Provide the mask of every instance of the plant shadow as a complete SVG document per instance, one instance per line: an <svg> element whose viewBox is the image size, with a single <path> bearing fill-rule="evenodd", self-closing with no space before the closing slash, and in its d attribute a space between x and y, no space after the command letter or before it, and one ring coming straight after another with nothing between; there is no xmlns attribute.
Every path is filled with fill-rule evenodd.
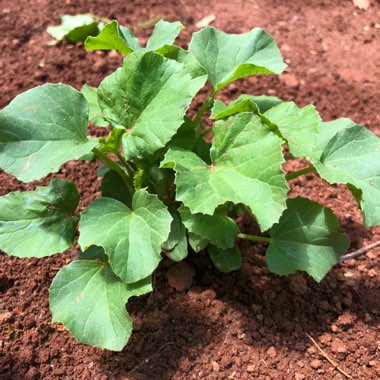
<svg viewBox="0 0 380 380"><path fill-rule="evenodd" d="M109 372L110 359L119 365L114 371L122 371L122 375L129 379L172 379L179 372L198 377L217 371L219 367L225 370L245 367L250 364L257 368L262 366L262 376L270 370L263 365L262 361L270 366L272 358L268 356L267 349L272 346L279 352L302 359L312 344L308 335L317 339L324 334L352 334L356 324L364 324L375 331L379 320L380 300L378 296L379 281L356 269L357 263L339 265L330 272L322 282L318 284L301 272L285 278L269 273L263 254L264 246L242 242L240 249L246 253L240 271L224 275L216 271L206 256L192 255L186 261L195 269L196 275L192 286L189 291L183 293L175 292L167 285L166 272L171 263L165 260L156 275L156 290L148 302L136 299L128 306L136 321L134 333L125 350L119 354L104 352L103 361ZM367 261L368 269L375 264Z"/></svg>

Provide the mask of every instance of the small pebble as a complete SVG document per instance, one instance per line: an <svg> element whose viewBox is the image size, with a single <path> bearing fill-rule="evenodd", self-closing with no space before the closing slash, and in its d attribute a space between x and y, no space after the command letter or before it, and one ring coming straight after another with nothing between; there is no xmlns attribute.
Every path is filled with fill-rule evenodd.
<svg viewBox="0 0 380 380"><path fill-rule="evenodd" d="M320 368L322 363L321 360L315 359L310 362L310 366L314 369L318 369Z"/></svg>
<svg viewBox="0 0 380 380"><path fill-rule="evenodd" d="M278 355L277 354L276 350L274 346L271 346L266 352L271 358L274 358Z"/></svg>

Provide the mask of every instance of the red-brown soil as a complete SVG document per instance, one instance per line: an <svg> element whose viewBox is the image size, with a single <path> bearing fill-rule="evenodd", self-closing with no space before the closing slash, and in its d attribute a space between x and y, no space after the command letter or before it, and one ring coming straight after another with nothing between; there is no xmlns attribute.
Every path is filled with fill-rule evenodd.
<svg viewBox="0 0 380 380"><path fill-rule="evenodd" d="M268 272L263 254L264 246L243 242L239 244L245 258L240 271L228 275L218 273L202 255L186 260L196 275L189 291L178 292L168 285L167 274L172 263L164 260L155 277L155 290L152 295L130 301L128 308L134 320L135 330L125 350L120 353L109 352L79 344L66 330L51 324L48 306L48 287L58 269L77 256L76 249L45 259L24 260L0 255L0 379L241 379L345 379L343 375L320 354L308 335L315 339L328 356L344 371L355 379L380 379L380 303L379 248L360 258L337 266L319 285L301 273L284 279ZM115 18L128 27L159 17L182 21L187 27L179 41L185 45L198 20L212 13L216 16L215 26L229 32L245 32L256 26L262 26L275 37L289 65L288 72L280 77L262 77L242 80L226 89L220 97L230 100L242 92L254 94L273 94L301 105L313 102L326 120L344 116L364 124L380 137L379 89L380 83L380 16L379 3L375 1L366 12L355 8L350 0L281 1L277 0L203 1L105 1L1 0L0 5L0 46L1 108L25 89L47 82L62 82L80 88L84 82L96 86L105 75L112 72L122 61L117 54L104 52L85 52L82 46L65 43L48 46L49 36L45 31L47 26L58 23L60 15L90 12L110 19ZM292 181L291 196L301 194L332 208L352 240L352 250L380 239L380 228L365 229L352 196L341 186L330 186L311 174ZM80 162L66 164L57 175L75 180L82 196L81 208L99 196L99 182L96 176L97 164ZM15 190L32 189L36 184L26 185L3 173L0 177L0 195ZM137 31L143 40L149 36L151 26ZM248 232L254 228L242 220L241 227ZM299 164L287 164L292 170Z"/></svg>

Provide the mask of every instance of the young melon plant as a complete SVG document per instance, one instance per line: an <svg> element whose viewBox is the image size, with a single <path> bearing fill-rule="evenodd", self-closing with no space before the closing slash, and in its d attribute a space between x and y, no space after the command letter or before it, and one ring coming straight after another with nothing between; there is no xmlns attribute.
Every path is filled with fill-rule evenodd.
<svg viewBox="0 0 380 380"><path fill-rule="evenodd" d="M77 227L82 251L78 259L59 271L50 287L50 305L54 322L62 322L80 342L116 351L124 347L132 331L132 322L125 309L128 298L152 292L152 275L165 255L177 262L188 256L189 246L194 252L206 251L217 268L224 272L239 269L241 257L236 245L237 238L268 244L266 259L271 272L286 275L302 269L319 282L349 247L349 239L342 232L332 211L315 202L301 197L287 200L288 181L313 170L331 184L346 184L360 205L366 226L380 225L380 139L364 127L344 118L324 123L313 106L299 108L294 102L283 102L276 97L243 95L227 104L214 99L219 91L233 81L251 75L280 73L286 68L275 40L262 29L254 29L242 35L228 34L209 26L194 34L187 51L173 44L183 26L178 22L171 23L159 21L144 48L131 31L112 20L96 37L88 37L85 43L86 50L116 50L125 55L124 64L102 81L97 89L84 86L81 92L62 84L46 84L22 93L0 112L0 168L24 182L31 182L58 171L62 164L91 153L103 162L102 198L96 200L81 213L77 212L79 195L74 183L54 178L48 187L37 187L35 191L10 193L0 198L0 250L19 257L45 257L73 247ZM249 213L265 235L255 236L241 233L233 217L243 210ZM302 157L311 162L308 167L286 175L282 169L284 145L291 154L290 159ZM193 119L187 113L192 101L207 80L213 89ZM89 120L100 127L111 126L108 138L91 138L86 133ZM203 128L205 114L211 108L212 127ZM203 139L209 133L213 135L211 144Z"/></svg>

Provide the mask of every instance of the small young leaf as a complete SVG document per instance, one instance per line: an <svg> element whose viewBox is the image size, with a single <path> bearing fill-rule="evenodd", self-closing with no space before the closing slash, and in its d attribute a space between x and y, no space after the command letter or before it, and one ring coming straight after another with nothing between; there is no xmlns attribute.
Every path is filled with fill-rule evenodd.
<svg viewBox="0 0 380 380"><path fill-rule="evenodd" d="M107 263L108 262L108 258L103 248L98 246L93 245L89 247L84 251L80 253L79 260L91 260L102 259L104 263L105 262Z"/></svg>
<svg viewBox="0 0 380 380"><path fill-rule="evenodd" d="M153 51L158 49L167 44L171 45L184 27L180 22L168 22L161 20L156 24L145 48L141 47L138 40L130 30L118 24L115 20L104 26L104 27L99 35L95 37L88 37L85 43L85 48L88 50L116 50L126 55L134 51Z"/></svg>
<svg viewBox="0 0 380 380"><path fill-rule="evenodd" d="M183 259L187 257L188 253L188 241L187 239L185 226L181 223L180 230L180 234L178 243L172 250L168 252L168 256L169 256L171 260L178 262L182 261Z"/></svg>
<svg viewBox="0 0 380 380"><path fill-rule="evenodd" d="M216 100L212 109L210 118L215 120L219 120L234 115L238 113L247 112L253 112L259 115L260 111L258 105L254 102L249 99L243 99L239 97L239 98L232 102L229 105L225 105L222 101Z"/></svg>
<svg viewBox="0 0 380 380"><path fill-rule="evenodd" d="M93 123L95 125L101 127L106 127L110 124L109 123L103 119L102 113L98 103L97 96L97 89L84 84L81 90L82 95L83 94L87 101L89 106L89 121Z"/></svg>
<svg viewBox="0 0 380 380"><path fill-rule="evenodd" d="M234 246L235 242L235 236L239 233L239 229L235 222L230 218L217 211L212 215L208 215L199 213L195 214L191 214L190 210L186 206L181 206L179 210L183 223L188 231L196 235L201 238L206 239L212 244L219 248L229 248Z"/></svg>
<svg viewBox="0 0 380 380"><path fill-rule="evenodd" d="M125 304L130 297L142 295L152 291L151 278L149 277L133 284L124 284L112 271L107 265L96 261L79 260L73 262L58 272L51 285L49 292L50 307L53 317L53 323L60 322L77 338L79 342L115 351L121 351L126 344L132 332L132 322L125 308Z"/></svg>
<svg viewBox="0 0 380 380"><path fill-rule="evenodd" d="M237 248L233 247L225 249L221 249L212 245L208 245L208 253L212 262L217 269L223 273L227 273L239 269L241 265L242 260L240 251Z"/></svg>
<svg viewBox="0 0 380 380"><path fill-rule="evenodd" d="M137 38L133 34L130 30L122 26L119 26L117 21L114 20L104 26L101 32L98 36L94 37L88 37L85 42L85 50L115 50L121 53L126 55L134 51L142 50Z"/></svg>
<svg viewBox="0 0 380 380"><path fill-rule="evenodd" d="M355 187L354 196L359 197L358 189L362 192L360 203L364 217L366 226L375 226L380 225L380 139L374 134L363 126L357 125L347 128L343 128L329 141L322 154L319 161L313 162L322 178L326 180L330 183L340 183L353 185Z"/></svg>
<svg viewBox="0 0 380 380"><path fill-rule="evenodd" d="M232 117L225 121L220 121L215 124L213 145L211 151L212 164L208 165L194 153L178 149L170 148L161 165L167 168L174 168L176 175L176 198L189 208L193 214L199 213L213 215L216 207L230 201L236 203L242 203L249 207L256 216L259 224L263 231L269 228L278 221L285 208L288 189L281 166L284 161L282 154L282 140L273 133L262 121L259 116L251 113L242 113Z"/></svg>
<svg viewBox="0 0 380 380"><path fill-rule="evenodd" d="M317 145L319 127L321 120L319 114L311 104L303 108L299 108L294 102L284 102L264 112L264 116L269 119L271 123L277 126L283 137L287 140L289 149L294 157L305 157L309 159L314 155Z"/></svg>
<svg viewBox="0 0 380 380"><path fill-rule="evenodd" d="M19 95L7 106L0 111L0 167L6 172L15 176L21 181L28 182L42 178L50 173L58 171L61 165L70 160L78 159L92 150L98 144L97 139L89 139L86 134L88 119L88 105L83 95L71 87L60 84L46 84L27 91Z"/></svg>
<svg viewBox="0 0 380 380"><path fill-rule="evenodd" d="M287 200L288 209L283 214L278 224L274 225L270 230L271 242L266 254L266 259L270 270L275 273L282 275L287 275L293 273L298 270L303 270L319 282L336 263L342 253L346 251L349 245L349 240L346 235L341 232L337 219L331 210L307 199L301 198Z"/></svg>
<svg viewBox="0 0 380 380"><path fill-rule="evenodd" d="M176 212L177 213L172 213L172 217L173 219L171 223L170 232L168 238L162 245L162 249L168 251L170 251L175 248L175 246L179 243L181 234L181 228L182 222L180 217L178 213Z"/></svg>
<svg viewBox="0 0 380 380"><path fill-rule="evenodd" d="M78 15L65 15L61 17L61 25L57 26L51 26L47 28L47 32L54 38L59 41L65 39L73 43L82 42L89 36L96 36L99 32L98 22L93 16L86 14L80 14Z"/></svg>
<svg viewBox="0 0 380 380"><path fill-rule="evenodd" d="M166 242L162 246L163 249L167 251L169 257L174 261L181 261L188 255L187 244L186 230L178 213L172 213L173 220L171 224L171 230L168 238Z"/></svg>
<svg viewBox="0 0 380 380"><path fill-rule="evenodd" d="M123 180L117 172L113 170L109 170L104 174L102 182L101 187L102 196L112 198L117 200L123 203L129 207L131 207L132 201L132 195Z"/></svg>
<svg viewBox="0 0 380 380"><path fill-rule="evenodd" d="M261 96L242 95L237 99L241 98L242 100L246 99L250 99L253 102L257 104L261 113L264 113L268 110L282 103L284 101L279 98L274 96L259 95Z"/></svg>
<svg viewBox="0 0 380 380"><path fill-rule="evenodd" d="M207 247L209 243L209 240L202 238L193 233L189 232L188 235L188 240L189 244L191 247L195 252L199 252Z"/></svg>
<svg viewBox="0 0 380 380"><path fill-rule="evenodd" d="M79 202L79 194L74 184L57 179L53 179L48 187L37 187L35 191L23 192L12 192L0 198L0 249L11 255L22 257L43 257L62 252L73 245L78 218L74 213Z"/></svg>
<svg viewBox="0 0 380 380"><path fill-rule="evenodd" d="M147 157L166 145L175 134L183 122L183 119L193 97L199 89L194 87L193 80L182 65L173 60L165 58L156 53L150 52L146 53L132 53L125 58L123 67L103 80L98 89L99 103L107 120L115 127L125 128L129 131L123 137L124 156L128 159L138 156Z"/></svg>
<svg viewBox="0 0 380 380"><path fill-rule="evenodd" d="M189 46L189 51L200 63L206 70L208 74L208 78L214 86L216 91L237 79L250 75L261 74L280 74L286 67L279 50L273 38L262 29L256 28L245 34L227 34L212 27L208 27L193 34L192 40Z"/></svg>
<svg viewBox="0 0 380 380"><path fill-rule="evenodd" d="M184 29L184 26L179 22L168 22L161 20L156 23L156 24L144 50L149 51L153 51L158 49L165 45L169 45L173 44L180 31Z"/></svg>
<svg viewBox="0 0 380 380"><path fill-rule="evenodd" d="M134 283L150 275L156 268L161 260L161 245L166 241L169 234L172 217L166 208L156 196L148 193L144 188L134 193L131 209L119 201L109 198L103 198L97 199L81 214L79 243L83 249L95 245L103 247L110 260L110 264L114 272L126 283Z"/></svg>

